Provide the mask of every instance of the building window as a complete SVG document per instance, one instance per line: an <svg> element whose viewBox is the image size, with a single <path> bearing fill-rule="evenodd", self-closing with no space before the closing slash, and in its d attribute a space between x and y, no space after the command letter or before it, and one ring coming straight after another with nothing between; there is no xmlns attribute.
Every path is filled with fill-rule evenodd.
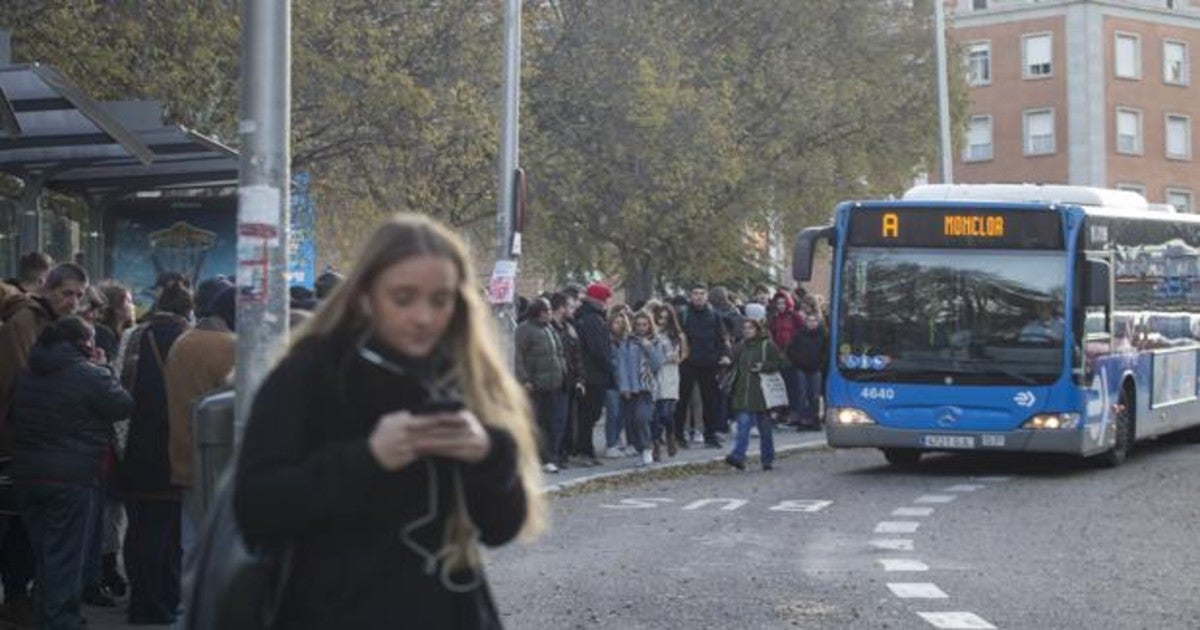
<svg viewBox="0 0 1200 630"><path fill-rule="evenodd" d="M1118 108L1116 115L1116 152L1125 154L1140 155L1142 151L1142 116L1140 111L1126 108Z"/></svg>
<svg viewBox="0 0 1200 630"><path fill-rule="evenodd" d="M990 64L990 42L976 42L968 45L968 84L972 86L983 86L991 83Z"/></svg>
<svg viewBox="0 0 1200 630"><path fill-rule="evenodd" d="M1166 202L1174 206L1177 211L1187 213L1193 212L1192 199L1192 192L1186 189L1172 188L1166 189Z"/></svg>
<svg viewBox="0 0 1200 630"><path fill-rule="evenodd" d="M1137 193L1144 197L1146 192L1146 188L1144 185L1135 183L1118 183L1115 187L1119 190Z"/></svg>
<svg viewBox="0 0 1200 630"><path fill-rule="evenodd" d="M1137 79L1141 77L1140 44L1140 38L1135 34L1117 33L1115 49L1115 75L1120 78Z"/></svg>
<svg viewBox="0 0 1200 630"><path fill-rule="evenodd" d="M1167 114L1166 119L1166 158L1187 160L1191 159L1191 130L1190 117L1176 114Z"/></svg>
<svg viewBox="0 0 1200 630"><path fill-rule="evenodd" d="M1030 110L1024 113L1024 155L1039 155L1055 153L1054 114L1052 109Z"/></svg>
<svg viewBox="0 0 1200 630"><path fill-rule="evenodd" d="M1173 9L1177 8L1177 4L1178 4L1177 0L1163 0L1163 4L1165 8L1169 9Z"/></svg>
<svg viewBox="0 0 1200 630"><path fill-rule="evenodd" d="M992 116L974 116L969 119L966 137L967 143L963 158L964 162L989 160L993 158L992 141Z"/></svg>
<svg viewBox="0 0 1200 630"><path fill-rule="evenodd" d="M1025 35L1023 40L1024 78L1044 78L1052 75L1052 35L1048 33Z"/></svg>
<svg viewBox="0 0 1200 630"><path fill-rule="evenodd" d="M1188 46L1185 42L1175 41L1165 41L1163 45L1163 80L1165 84L1180 85L1187 85L1189 81Z"/></svg>
<svg viewBox="0 0 1200 630"><path fill-rule="evenodd" d="M972 0L972 9L977 11L982 10L986 10L988 7L988 0Z"/></svg>

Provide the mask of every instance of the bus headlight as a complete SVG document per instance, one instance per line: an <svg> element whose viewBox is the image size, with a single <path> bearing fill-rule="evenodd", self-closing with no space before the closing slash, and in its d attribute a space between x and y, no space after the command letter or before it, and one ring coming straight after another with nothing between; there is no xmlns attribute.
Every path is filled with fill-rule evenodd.
<svg viewBox="0 0 1200 630"><path fill-rule="evenodd" d="M831 408L828 415L831 423L842 425L862 425L875 424L875 421L866 413L860 409L847 407L845 408Z"/></svg>
<svg viewBox="0 0 1200 630"><path fill-rule="evenodd" d="M1039 414L1032 417L1021 426L1025 429L1046 430L1076 429L1079 426L1081 418L1080 414L1076 413L1050 413L1048 414Z"/></svg>

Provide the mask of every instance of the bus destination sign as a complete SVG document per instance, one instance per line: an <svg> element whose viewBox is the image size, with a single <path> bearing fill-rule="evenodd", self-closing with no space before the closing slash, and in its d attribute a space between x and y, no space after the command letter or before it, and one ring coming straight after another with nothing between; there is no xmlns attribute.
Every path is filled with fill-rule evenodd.
<svg viewBox="0 0 1200 630"><path fill-rule="evenodd" d="M860 208L851 210L848 243L853 246L916 247L932 247L937 248L966 247L1036 249L1062 249L1064 245L1059 215L1052 211L952 208Z"/></svg>

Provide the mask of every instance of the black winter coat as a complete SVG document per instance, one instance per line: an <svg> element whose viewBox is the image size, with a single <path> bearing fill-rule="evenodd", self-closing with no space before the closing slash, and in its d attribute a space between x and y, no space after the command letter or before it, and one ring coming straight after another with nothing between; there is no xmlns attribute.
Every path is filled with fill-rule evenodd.
<svg viewBox="0 0 1200 630"><path fill-rule="evenodd" d="M171 348L178 337L191 328L188 320L178 316L161 313L152 314L138 341L138 358L136 364L136 376L132 388L134 403L125 455L118 472L121 490L129 497L147 499L178 499L181 491L171 484L171 474L168 450L169 418L164 373L155 356L151 342L152 334L161 359L165 363Z"/></svg>
<svg viewBox="0 0 1200 630"><path fill-rule="evenodd" d="M681 313L683 329L687 337L689 346L689 355L684 363L700 367L716 367L722 357L728 357L730 353L724 320L711 305L703 309L697 309L689 304Z"/></svg>
<svg viewBox="0 0 1200 630"><path fill-rule="evenodd" d="M608 389L615 387L616 382L612 357L612 349L606 314L601 308L585 300L576 311L575 322L580 341L585 383L590 388Z"/></svg>
<svg viewBox="0 0 1200 630"><path fill-rule="evenodd" d="M786 350L787 355L794 368L806 372L817 372L826 370L828 360L828 337L823 325L811 330L806 326L801 326L795 332Z"/></svg>
<svg viewBox="0 0 1200 630"><path fill-rule="evenodd" d="M488 428L493 448L484 461L472 466L439 459L420 460L394 473L381 468L369 451L368 438L380 416L398 410L416 410L432 396L426 367L370 344L368 348L387 359L387 367L368 359L352 339L309 340L292 350L269 375L256 396L240 455L234 500L237 519L248 541L269 544L295 542L294 563L278 626L291 629L499 628L500 624L485 579L467 593L452 592L423 570L424 558L401 540L400 532L432 511L437 515L414 534L426 550L438 551L453 499L453 474L460 473L469 513L484 544L497 545L511 540L523 525L526 498L516 470L516 445L506 432ZM466 583L471 575L459 575L455 581Z"/></svg>
<svg viewBox="0 0 1200 630"><path fill-rule="evenodd" d="M34 346L28 366L18 378L11 411L11 420L15 440L12 474L17 480L50 482L94 486L100 483L103 463L109 448L113 422L128 417L133 402L109 369L90 362L81 349L66 341L46 346Z"/></svg>

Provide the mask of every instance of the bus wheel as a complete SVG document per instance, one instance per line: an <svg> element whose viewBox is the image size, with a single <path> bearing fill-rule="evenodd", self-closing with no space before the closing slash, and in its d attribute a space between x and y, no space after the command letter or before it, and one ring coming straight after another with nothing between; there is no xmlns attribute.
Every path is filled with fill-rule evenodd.
<svg viewBox="0 0 1200 630"><path fill-rule="evenodd" d="M1133 440L1133 431L1130 408L1123 396L1114 418L1115 434L1115 442L1111 450L1098 456L1098 461L1102 466L1111 468L1119 466L1127 459Z"/></svg>
<svg viewBox="0 0 1200 630"><path fill-rule="evenodd" d="M915 466L919 461L922 455L921 451L913 449L891 448L883 448L882 451L885 458L889 464L899 467L908 467Z"/></svg>

